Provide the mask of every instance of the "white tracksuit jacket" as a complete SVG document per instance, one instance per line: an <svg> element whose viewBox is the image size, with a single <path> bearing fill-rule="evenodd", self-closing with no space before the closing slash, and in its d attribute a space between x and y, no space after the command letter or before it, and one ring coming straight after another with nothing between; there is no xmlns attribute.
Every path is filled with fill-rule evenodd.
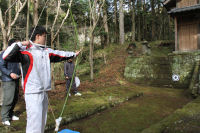
<svg viewBox="0 0 200 133"><path fill-rule="evenodd" d="M19 43L14 43L9 47L6 49L3 55L3 59L7 61L16 62L21 62L23 70L23 80L24 78L23 85L24 93L28 94L31 93L39 93L45 91L49 91L51 88L51 77L50 62L58 62L63 60L67 60L67 58L75 57L77 55L73 52L67 52L63 51L53 50L49 48L45 48L42 44L42 46L38 44L33 44L28 47L26 46L22 46L21 42L17 42Z"/></svg>

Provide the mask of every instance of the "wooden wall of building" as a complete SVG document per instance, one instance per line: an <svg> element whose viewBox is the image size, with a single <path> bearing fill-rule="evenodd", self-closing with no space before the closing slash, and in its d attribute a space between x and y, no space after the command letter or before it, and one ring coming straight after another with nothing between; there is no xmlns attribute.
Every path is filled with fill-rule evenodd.
<svg viewBox="0 0 200 133"><path fill-rule="evenodd" d="M177 6L175 7L179 8L186 7L186 6L190 6L198 4L199 0L177 0Z"/></svg>
<svg viewBox="0 0 200 133"><path fill-rule="evenodd" d="M178 50L180 51L184 51L195 50L199 49L198 42L198 33L199 21L196 20L191 18L190 19L186 17L181 17L183 18L178 18L177 31L178 29Z"/></svg>

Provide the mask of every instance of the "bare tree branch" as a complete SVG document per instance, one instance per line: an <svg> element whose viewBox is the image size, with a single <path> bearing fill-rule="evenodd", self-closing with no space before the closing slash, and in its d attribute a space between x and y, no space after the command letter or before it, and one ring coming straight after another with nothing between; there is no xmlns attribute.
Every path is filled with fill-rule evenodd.
<svg viewBox="0 0 200 133"><path fill-rule="evenodd" d="M54 29L54 27L55 25L57 20L60 8L61 2L61 0L58 0L57 13L52 26L51 31L52 33Z"/></svg>
<svg viewBox="0 0 200 133"><path fill-rule="evenodd" d="M0 7L0 22L3 35L4 34L5 34L4 30L5 32L5 24L3 20L2 11Z"/></svg>
<svg viewBox="0 0 200 133"><path fill-rule="evenodd" d="M59 28L54 36L54 38L52 39L52 43L53 42L60 31L60 30L62 27L69 14L70 9L71 7L71 3L72 5L73 0L70 0L69 7L67 11L67 15L66 13L65 17L62 22Z"/></svg>
<svg viewBox="0 0 200 133"><path fill-rule="evenodd" d="M2 11L0 7L0 22L3 36L3 49L7 48L6 47L7 42L7 38L6 33L5 24L3 20Z"/></svg>
<svg viewBox="0 0 200 133"><path fill-rule="evenodd" d="M11 24L11 27L14 25L19 15L19 14L22 10L26 4L27 0L25 0L23 4L17 12L13 21Z"/></svg>
<svg viewBox="0 0 200 133"><path fill-rule="evenodd" d="M18 0L17 0L5 11L4 15L5 14L6 17L7 12L15 5Z"/></svg>
<svg viewBox="0 0 200 133"><path fill-rule="evenodd" d="M16 13L15 17L13 21L9 26L8 29L7 36L9 36L13 25L15 24L20 12L21 12L24 7L26 4L27 0L25 0L23 4L20 8Z"/></svg>

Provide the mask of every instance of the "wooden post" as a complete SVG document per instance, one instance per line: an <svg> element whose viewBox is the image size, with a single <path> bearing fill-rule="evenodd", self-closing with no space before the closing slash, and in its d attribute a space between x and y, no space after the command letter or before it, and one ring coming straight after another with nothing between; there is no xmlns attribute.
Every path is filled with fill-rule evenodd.
<svg viewBox="0 0 200 133"><path fill-rule="evenodd" d="M198 26L197 39L197 44L199 50L200 48L200 24L199 22Z"/></svg>
<svg viewBox="0 0 200 133"><path fill-rule="evenodd" d="M175 51L178 51L179 49L178 44L179 46L178 41L178 29L177 22L177 18L175 16L174 20L175 26Z"/></svg>

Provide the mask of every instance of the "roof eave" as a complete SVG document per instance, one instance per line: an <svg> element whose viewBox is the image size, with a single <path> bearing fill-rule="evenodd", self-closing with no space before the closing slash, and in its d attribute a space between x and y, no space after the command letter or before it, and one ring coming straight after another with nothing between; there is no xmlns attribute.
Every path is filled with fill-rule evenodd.
<svg viewBox="0 0 200 133"><path fill-rule="evenodd" d="M200 4L192 6L190 6L181 8L177 8L173 9L167 13L172 14L173 14L185 12L198 11L200 10Z"/></svg>
<svg viewBox="0 0 200 133"><path fill-rule="evenodd" d="M171 10L169 9L176 7L176 0L167 0L165 1L164 2L164 6L165 6L167 10Z"/></svg>

